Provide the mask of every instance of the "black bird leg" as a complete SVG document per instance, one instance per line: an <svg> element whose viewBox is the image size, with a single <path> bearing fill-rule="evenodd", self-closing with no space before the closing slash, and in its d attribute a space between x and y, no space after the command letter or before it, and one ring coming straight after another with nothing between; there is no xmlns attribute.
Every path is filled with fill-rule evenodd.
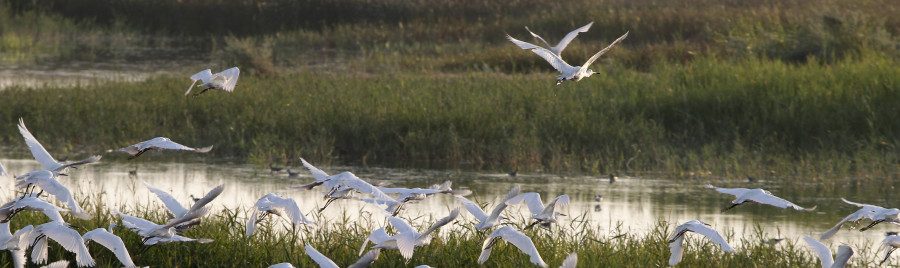
<svg viewBox="0 0 900 268"><path fill-rule="evenodd" d="M866 227L862 228L859 230L860 232L865 231L869 229L882 222L884 222L884 220L877 220L875 221L874 221Z"/></svg>

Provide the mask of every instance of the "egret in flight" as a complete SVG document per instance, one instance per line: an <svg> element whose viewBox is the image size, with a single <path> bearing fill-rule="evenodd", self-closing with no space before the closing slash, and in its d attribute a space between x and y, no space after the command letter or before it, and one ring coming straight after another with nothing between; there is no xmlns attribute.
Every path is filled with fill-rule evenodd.
<svg viewBox="0 0 900 268"><path fill-rule="evenodd" d="M206 92L211 89L229 92L233 92L239 77L240 71L238 67L232 67L221 72L213 74L210 69L203 70L191 76L192 84L185 93L187 97L199 80L201 83L197 86L201 88L200 92L195 94L194 96L198 96Z"/></svg>
<svg viewBox="0 0 900 268"><path fill-rule="evenodd" d="M854 252L848 245L840 245L838 248L837 255L833 257L830 249L825 245L819 241L809 236L804 236L803 239L812 251L817 255L821 262L823 268L842 268L846 266L850 258L853 256Z"/></svg>
<svg viewBox="0 0 900 268"><path fill-rule="evenodd" d="M614 41L608 46L598 52L588 59L585 63L580 66L573 66L564 61L561 57L555 54L551 51L545 48L526 42L519 40L507 35L507 39L508 39L523 50L529 50L547 61L556 71L560 73L557 78L556 85L558 85L565 81L579 81L596 73L596 72L589 68L597 59L623 40L627 37L628 33L627 31L626 33Z"/></svg>
<svg viewBox="0 0 900 268"><path fill-rule="evenodd" d="M175 150L190 151L200 153L207 153L214 147L212 146L197 148L188 147L174 142L168 138L162 137L158 137L145 141L119 149L118 151L126 153L130 155L129 159L133 159L150 150Z"/></svg>
<svg viewBox="0 0 900 268"><path fill-rule="evenodd" d="M456 196L457 200L463 204L463 205L470 214L478 220L475 226L476 230L484 230L489 229L495 226L499 223L500 215L508 206L508 201L513 198L519 195L520 191L520 186L516 185L511 188L506 197L497 204L489 215L477 204L461 196Z"/></svg>
<svg viewBox="0 0 900 268"><path fill-rule="evenodd" d="M294 199L282 197L274 193L269 193L260 198L256 203L246 225L245 235L249 237L255 232L256 226L261 221L268 215L273 214L285 218L290 221L293 227L297 227L303 225L311 225L316 224L311 220L307 219L302 212Z"/></svg>
<svg viewBox="0 0 900 268"><path fill-rule="evenodd" d="M414 228L404 219L397 217L390 217L388 221L392 227L396 230L396 234L392 236L387 236L383 229L376 229L370 237L365 240L362 249L366 247L369 241L375 242L374 248L389 249L398 249L403 257L408 260L412 258L415 247L423 246L430 244L431 238L430 234L450 223L458 217L459 213L459 209L453 209L449 215L437 221L421 233Z"/></svg>
<svg viewBox="0 0 900 268"><path fill-rule="evenodd" d="M714 189L718 192L735 196L737 198L729 203L732 205L721 210L723 212L748 202L769 205L781 208L790 208L803 211L810 211L816 208L815 206L809 209L801 207L784 199L780 198L765 190L757 188L758 189L736 188L720 188L707 184L706 188Z"/></svg>
<svg viewBox="0 0 900 268"><path fill-rule="evenodd" d="M492 249L500 240L504 240L518 248L522 252L530 256L530 262L544 268L548 267L540 255L532 241L527 235L509 226L504 226L491 233L489 237L484 241L480 255L477 261L478 264L482 264L486 262L490 256Z"/></svg>
<svg viewBox="0 0 900 268"><path fill-rule="evenodd" d="M671 239L668 241L671 254L669 261L669 266L674 266L681 262L683 255L683 248L684 234L688 232L692 232L700 234L721 247L723 251L730 253L734 251L732 247L727 242L716 230L712 229L709 225L698 220L691 220L675 228L675 232Z"/></svg>
<svg viewBox="0 0 900 268"><path fill-rule="evenodd" d="M526 25L525 29L536 39L540 41L545 44L547 49L557 56L561 57L561 52L577 37L579 33L583 33L588 31L594 22L587 23L588 24L574 30L565 35L558 43L554 46L550 44L544 39L530 30Z"/></svg>
<svg viewBox="0 0 900 268"><path fill-rule="evenodd" d="M65 176L64 172L68 167L76 168L81 165L83 165L98 162L101 158L101 156L97 155L89 157L83 160L72 162L60 162L53 158L49 153L27 128L24 123L24 121L21 117L19 120L18 129L25 141L35 160L39 162L44 170L48 170L57 174ZM0 173L4 173L1 170Z"/></svg>
<svg viewBox="0 0 900 268"><path fill-rule="evenodd" d="M66 250L75 254L76 258L76 262L80 267L87 266L94 266L95 262L86 246L81 234L65 225L57 222L50 222L36 226L32 232L28 235L28 241L33 241L31 259L35 264L42 264L47 262L48 254L48 239L56 242Z"/></svg>
<svg viewBox="0 0 900 268"><path fill-rule="evenodd" d="M526 192L518 195L506 201L507 205L516 205L524 202L527 206L531 214L531 217L534 221L523 229L529 229L539 223L542 227L549 228L551 224L557 222L557 217L560 215L564 216L566 215L555 211L557 206L565 207L568 206L570 199L568 195L561 195L556 197L545 206L542 202L540 194L535 192Z"/></svg>
<svg viewBox="0 0 900 268"><path fill-rule="evenodd" d="M45 170L39 170L27 173L16 178L15 186L19 189L26 189L26 195L28 194L27 189L32 186L36 186L42 189L36 196L40 196L41 193L46 192L53 196L58 200L67 204L69 210L72 215L81 219L88 219L92 216L86 212L81 208L69 189L61 184L55 179L55 175L53 172Z"/></svg>
<svg viewBox="0 0 900 268"><path fill-rule="evenodd" d="M113 230L116 224L111 224L108 229L98 228L86 233L82 236L86 244L91 241L93 241L113 252L116 258L121 262L123 266L131 268L136 266L132 260L130 255L122 239L113 233Z"/></svg>
<svg viewBox="0 0 900 268"><path fill-rule="evenodd" d="M820 237L820 239L829 239L837 233L845 223L852 222L857 222L867 218L872 221L869 225L860 229L860 231L865 231L880 223L885 222L896 224L900 224L900 218L897 217L900 215L900 209L894 208L889 209L874 205L858 203L852 202L842 198L842 202L859 207L858 210L839 221L835 226L823 233Z"/></svg>

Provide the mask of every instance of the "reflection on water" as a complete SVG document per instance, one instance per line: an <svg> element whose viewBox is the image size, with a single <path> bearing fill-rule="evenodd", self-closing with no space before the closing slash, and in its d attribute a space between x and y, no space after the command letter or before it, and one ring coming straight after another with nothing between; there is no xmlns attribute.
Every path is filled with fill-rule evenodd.
<svg viewBox="0 0 900 268"><path fill-rule="evenodd" d="M740 244L737 238L754 236L757 225L772 238L785 238L797 242L802 235L818 235L856 208L842 203L839 198L843 195L851 200L897 207L889 198L892 187L874 187L868 190L838 187L838 194L827 193L813 185L792 185L763 181L755 183L732 183L719 186L736 187L763 187L801 206L819 205L815 212L799 212L755 205L741 206L723 214L719 212L732 198L702 187L707 182L670 180L647 178L621 178L611 185L605 177L564 177L553 175L522 175L512 178L504 174L488 174L471 172L403 170L370 168L336 167L323 169L332 173L349 169L362 178L371 178L373 183L383 183L401 187L424 187L450 179L454 182L454 188L469 188L475 193L468 198L480 203L490 203L490 208L514 184L521 184L524 191L538 191L545 200L565 192L573 199L562 223L585 213L589 221L604 233L611 236L618 234L616 228L633 233L643 233L651 229L660 221L667 221L672 225L692 219L699 219L726 233L733 232L733 243ZM69 186L78 198L95 198L99 192L104 203L116 208L152 205L162 206L140 182L145 181L159 188L171 191L176 198L188 203L190 195L200 195L220 184L226 184L225 192L212 204L232 208L248 208L262 195L272 192L295 198L305 212L313 211L324 203L321 192L293 189L288 186L309 182L312 178L304 173L298 178L289 178L285 174L271 175L268 170L255 169L246 165L211 165L199 163L102 163L71 171L70 176L61 178L62 183ZM408 218L434 213L433 217L443 217L456 203L452 197L438 196L406 207L402 214ZM874 246L892 226L882 224L870 231L841 230L830 242ZM352 216L361 210L379 216L379 209L356 201L342 200L335 203L324 212L324 217L336 217L346 212ZM21 174L39 166L34 160L0 159L11 174ZM10 198L13 183L10 178L0 185L5 199ZM525 207L521 205L513 214L524 215ZM602 196L602 201L595 201L598 194ZM138 175L128 175L133 169Z"/></svg>

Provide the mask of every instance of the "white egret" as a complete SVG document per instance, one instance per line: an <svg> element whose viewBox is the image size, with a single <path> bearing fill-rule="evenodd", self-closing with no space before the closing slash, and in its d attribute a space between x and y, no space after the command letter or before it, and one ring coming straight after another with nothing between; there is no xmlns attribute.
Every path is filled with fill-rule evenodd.
<svg viewBox="0 0 900 268"><path fill-rule="evenodd" d="M866 219L873 221L867 226L859 230L861 231L865 231L880 223L885 222L896 224L900 224L900 218L897 217L900 215L900 209L894 208L889 209L874 205L858 203L852 202L842 198L843 202L859 207L858 210L839 221L835 226L823 233L820 237L820 239L829 239L837 233L845 223L852 222L856 222Z"/></svg>
<svg viewBox="0 0 900 268"><path fill-rule="evenodd" d="M314 182L304 185L297 187L308 189L306 190L311 190L314 188L327 182L332 182L324 186L328 188L332 188L336 185L333 184L334 181L331 180L333 176L331 176L327 173L320 169L312 165L304 159L300 157L303 167L308 170L314 178Z"/></svg>
<svg viewBox="0 0 900 268"><path fill-rule="evenodd" d="M88 219L92 216L86 212L81 208L69 189L61 184L55 179L55 175L53 172L45 170L38 170L27 173L16 178L15 186L20 189L24 188L26 189L31 186L41 187L42 191L38 193L38 196L45 191L60 201L66 203L69 210L72 215L81 219Z"/></svg>
<svg viewBox="0 0 900 268"><path fill-rule="evenodd" d="M841 268L846 267L847 263L854 253L854 251L847 245L840 245L838 248L837 254L833 259L831 250L825 245L819 241L809 236L804 236L803 239L809 247L818 257L821 262L823 268Z"/></svg>
<svg viewBox="0 0 900 268"><path fill-rule="evenodd" d="M122 218L122 222L125 227L133 231L142 237L142 243L146 246L151 246L159 243L180 242L191 242L208 243L213 241L208 239L195 239L181 236L176 233L175 226L206 215L209 211L209 207L204 207L197 210L190 211L181 217L170 220L165 225L160 225L147 220L132 216L119 212L116 213Z"/></svg>
<svg viewBox="0 0 900 268"><path fill-rule="evenodd" d="M577 37L579 33L583 33L588 31L594 22L590 22L590 23L574 30L565 35L557 44L556 46L551 45L544 39L530 30L527 26L525 28L532 36L545 44L547 49L552 52L557 56L561 57L561 53L568 45L572 41Z"/></svg>
<svg viewBox="0 0 900 268"><path fill-rule="evenodd" d="M498 224L500 218L500 214L508 207L507 201L514 197L519 195L520 191L520 187L515 184L510 190L505 198L496 205L489 215L477 204L461 196L456 196L457 200L459 200L470 214L478 220L475 226L477 230L486 230Z"/></svg>
<svg viewBox="0 0 900 268"><path fill-rule="evenodd" d="M384 193L390 195L397 195L396 201L403 203L413 201L423 200L428 196L436 194L447 194L465 196L472 194L470 190L456 190L452 189L452 181L447 180L441 184L435 184L428 188L405 188L399 187L395 188L387 187L376 187Z"/></svg>
<svg viewBox="0 0 900 268"><path fill-rule="evenodd" d="M20 268L24 268L27 261L25 257L25 251L31 242L28 238L33 229L33 225L28 225L18 230L14 233L10 232L9 222L0 223L0 250L6 250L10 251L12 257L13 267Z"/></svg>
<svg viewBox="0 0 900 268"><path fill-rule="evenodd" d="M133 159L150 150L176 150L189 151L199 153L207 153L212 150L213 146L197 148L188 147L174 142L168 138L162 137L158 137L122 148L118 149L118 151L126 153L130 155L129 159Z"/></svg>
<svg viewBox="0 0 900 268"><path fill-rule="evenodd" d="M369 242L373 242L373 248L378 249L397 249L396 239L385 231L384 227L380 227L373 230L363 243L360 249L358 254L361 256L367 247Z"/></svg>
<svg viewBox="0 0 900 268"><path fill-rule="evenodd" d="M333 176L330 176L324 183L326 187L329 187L329 191L326 195L327 200L325 205L319 211L323 211L330 203L336 200L350 198L357 192L371 197L371 202L382 205L386 205L395 209L398 208L398 202L374 186L358 177L350 172L343 172Z"/></svg>
<svg viewBox="0 0 900 268"><path fill-rule="evenodd" d="M807 211L815 210L816 206L808 209L799 206L782 198L775 196L770 192L759 188L754 189L740 188L720 188L708 184L704 187L711 189L714 189L718 192L735 196L735 200L731 201L731 206L722 209L723 212L740 205L744 204L748 202L769 205L780 208L791 208L796 210Z"/></svg>
<svg viewBox="0 0 900 268"><path fill-rule="evenodd" d="M414 252L415 247L430 244L431 239L430 234L453 221L459 216L459 209L453 209L449 215L437 221L427 229L420 233L416 230L404 219L397 217L390 217L388 220L391 225L397 232L392 238L396 240L397 247L403 257L408 260L411 259Z"/></svg>
<svg viewBox="0 0 900 268"><path fill-rule="evenodd" d="M568 206L570 199L568 195L561 195L556 197L545 206L542 202L540 194L535 192L526 192L518 195L506 201L507 205L516 205L524 202L527 206L531 214L531 217L534 221L523 229L529 229L537 223L546 228L549 228L551 224L557 222L557 217L564 214L556 212L557 205L564 207Z"/></svg>
<svg viewBox="0 0 900 268"><path fill-rule="evenodd" d="M302 225L315 225L313 221L306 218L294 199L282 197L274 193L269 193L260 198L256 203L250 216L247 222L245 232L246 236L251 236L255 231L256 225L263 220L261 219L271 214L277 215L281 217L286 217L291 223L293 228Z"/></svg>
<svg viewBox="0 0 900 268"><path fill-rule="evenodd" d="M18 130L23 137L33 156L42 166L43 169L59 174L64 175L62 172L70 167L76 168L81 165L98 162L101 158L98 154L79 161L71 162L60 162L53 158L48 152L26 127L22 118L19 119Z"/></svg>
<svg viewBox="0 0 900 268"><path fill-rule="evenodd" d="M581 66L572 66L565 62L562 58L546 48L540 47L530 43L518 40L508 35L507 36L508 39L523 50L529 50L546 60L560 74L557 78L556 84L558 85L565 81L579 81L596 73L596 72L589 68L599 57L626 38L629 32L626 33L614 41L608 46L595 54L591 57Z"/></svg>
<svg viewBox="0 0 900 268"><path fill-rule="evenodd" d="M233 92L240 74L240 71L238 67L233 67L217 73L213 74L210 69L203 70L191 76L192 84L185 93L186 97L192 90L198 81L202 82L198 86L203 90L193 96L201 95L211 89L220 90L228 92Z"/></svg>
<svg viewBox="0 0 900 268"><path fill-rule="evenodd" d="M113 252L117 259L126 267L136 267L124 243L120 237L112 233L115 225L110 225L109 230L101 228L95 229L86 233L82 236L86 244L91 241L93 241Z"/></svg>
<svg viewBox="0 0 900 268"><path fill-rule="evenodd" d="M576 255L578 254L573 252L565 258L560 267L561 268L576 268L577 264L578 256Z"/></svg>
<svg viewBox="0 0 900 268"><path fill-rule="evenodd" d="M57 222L51 222L35 226L33 231L28 235L29 239L34 241L31 257L32 262L39 264L47 263L48 249L48 239L56 242L66 250L76 255L76 262L78 266L94 266L95 262L86 246L81 234L65 225Z"/></svg>
<svg viewBox="0 0 900 268"><path fill-rule="evenodd" d="M530 256L530 260L532 263L545 268L548 266L541 257L531 239L523 233L508 226L504 226L492 232L488 238L484 241L481 253L477 261L480 264L484 264L490 256L492 249L500 239L504 240L518 248L522 252Z"/></svg>
<svg viewBox="0 0 900 268"><path fill-rule="evenodd" d="M8 209L12 210L12 211L3 222L9 221L11 217L21 211L26 210L39 211L44 214L52 221L64 224L66 223L60 214L60 212L65 210L45 201L33 196L26 196L26 197L15 200L8 205Z"/></svg>
<svg viewBox="0 0 900 268"><path fill-rule="evenodd" d="M190 208L185 208L169 193L160 189L153 187L144 181L145 186L163 202L172 218L176 218L184 216L190 211L197 210L205 206L219 196L224 190L224 184L211 189L206 195L201 198L194 198L192 194L191 197L194 201ZM200 223L200 218L197 218L178 225L176 227L178 231L184 230Z"/></svg>
<svg viewBox="0 0 900 268"><path fill-rule="evenodd" d="M894 251L898 248L900 248L900 237L897 232L887 232L885 237L882 242L881 249L884 253L884 258L879 264L880 266L889 260L892 253Z"/></svg>
<svg viewBox="0 0 900 268"><path fill-rule="evenodd" d="M674 266L681 262L683 255L683 248L684 234L688 232L692 232L700 234L721 247L723 251L730 253L734 251L732 247L727 242L716 230L712 229L709 225L698 220L692 220L680 225L675 228L675 232L672 238L668 241L671 253L669 261L669 266Z"/></svg>

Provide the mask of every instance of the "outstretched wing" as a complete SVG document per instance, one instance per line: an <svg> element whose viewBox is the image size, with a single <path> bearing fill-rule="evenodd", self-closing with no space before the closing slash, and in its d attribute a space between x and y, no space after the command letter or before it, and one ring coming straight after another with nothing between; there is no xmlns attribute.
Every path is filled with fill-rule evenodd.
<svg viewBox="0 0 900 268"><path fill-rule="evenodd" d="M547 267L547 265L542 259L540 255L532 241L528 236L523 233L516 230L508 226L505 226L495 232L501 237L509 243L512 244L524 253L530 256L530 261L535 264L542 267Z"/></svg>
<svg viewBox="0 0 900 268"><path fill-rule="evenodd" d="M212 73L210 69L206 69L195 74L189 78L193 80L192 84L185 93L185 95L188 95L192 90L197 81L206 82L212 79Z"/></svg>
<svg viewBox="0 0 900 268"><path fill-rule="evenodd" d="M6 169L2 163L0 163L0 176L6 176L8 175Z"/></svg>
<svg viewBox="0 0 900 268"><path fill-rule="evenodd" d="M95 262L85 245L81 236L78 232L63 225L52 223L42 225L37 228L37 232L45 235L52 240L55 241L65 249L76 254L76 261L79 266L94 266Z"/></svg>
<svg viewBox="0 0 900 268"><path fill-rule="evenodd" d="M674 266L682 261L684 248L683 247L684 236L679 236L669 244L670 251L669 266Z"/></svg>
<svg viewBox="0 0 900 268"><path fill-rule="evenodd" d="M781 198L773 195L770 193L763 194L754 194L749 198L757 203L769 205L781 208L791 208L797 210L812 210L816 208L807 209L799 206L791 202Z"/></svg>
<svg viewBox="0 0 900 268"><path fill-rule="evenodd" d="M239 77L240 71L238 67L233 67L216 74L219 76L224 78L225 80L222 86L225 91L229 92L233 92Z"/></svg>
<svg viewBox="0 0 900 268"><path fill-rule="evenodd" d="M724 188L716 187L710 184L706 184L705 188L713 189L720 193L728 194L733 196L738 197L749 191L750 191L750 189L744 188Z"/></svg>
<svg viewBox="0 0 900 268"><path fill-rule="evenodd" d="M57 169L63 165L56 160L55 160L36 138L32 134L27 128L24 123L24 119L20 118L18 126L18 129L21 135L22 135L34 158L42 165L43 169L53 171Z"/></svg>
<svg viewBox="0 0 900 268"><path fill-rule="evenodd" d="M319 182L326 180L329 175L325 172L318 168L312 165L302 158L300 158L301 161L303 165L311 174L315 179L318 183Z"/></svg>
<svg viewBox="0 0 900 268"><path fill-rule="evenodd" d="M562 39L560 41L557 45L552 48L554 50L559 54L568 46L570 42L574 40L578 35L579 33L583 33L588 31L594 22L590 22L590 23L586 25L576 29L570 32Z"/></svg>
<svg viewBox="0 0 900 268"><path fill-rule="evenodd" d="M447 216L439 220L423 232L420 235L418 239L421 240L428 236L429 235L436 230L448 224L457 218L459 214L459 209L457 208L453 210L452 210L450 214Z"/></svg>
<svg viewBox="0 0 900 268"><path fill-rule="evenodd" d="M194 211L199 209L205 206L219 196L224 190L224 184L223 184L216 187L211 190L203 197L198 200L193 204L189 210L190 211Z"/></svg>
<svg viewBox="0 0 900 268"><path fill-rule="evenodd" d="M558 56L551 51L545 48L540 47L533 44L518 40L508 35L507 34L507 38L512 42L521 48L527 50L531 51L542 58L550 64L553 68L562 73L574 68Z"/></svg>
<svg viewBox="0 0 900 268"><path fill-rule="evenodd" d="M834 262L831 252L826 245L817 240L813 238L808 236L804 236L803 239L807 244L812 251L816 254L821 262L823 268L831 268Z"/></svg>
<svg viewBox="0 0 900 268"><path fill-rule="evenodd" d="M627 37L628 33L629 32L627 32L614 41L608 46L595 54L584 63L580 68L579 72L586 72L590 65L591 65L601 56L604 54Z"/></svg>
<svg viewBox="0 0 900 268"><path fill-rule="evenodd" d="M284 212L291 221L293 225L297 226L299 225L314 224L311 220L307 219L300 209L298 205L294 199L290 198L285 198L278 196L273 195L268 199L272 204L272 206Z"/></svg>
<svg viewBox="0 0 900 268"><path fill-rule="evenodd" d="M183 215L187 212L187 209L182 206L172 195L165 191L151 186L148 182L144 182L145 186L160 199L169 211L172 213L173 217L179 217Z"/></svg>
<svg viewBox="0 0 900 268"><path fill-rule="evenodd" d="M541 198L539 194L535 192L526 192L528 193L523 193L508 200L506 202L507 205L516 205L524 202L527 206L529 210L532 215L538 215L544 210L544 206L542 202Z"/></svg>
<svg viewBox="0 0 900 268"><path fill-rule="evenodd" d="M548 48L554 47L551 45L544 39L540 36L531 31L526 25L525 27L526 31L527 31L536 39L537 39L546 45L547 49Z"/></svg>
<svg viewBox="0 0 900 268"><path fill-rule="evenodd" d="M305 247L305 252L312 260L318 264L320 268L339 268L339 266L330 259L315 249L311 245L307 244Z"/></svg>
<svg viewBox="0 0 900 268"><path fill-rule="evenodd" d="M114 234L113 234L102 228L98 228L88 232L83 235L83 239L86 241L94 241L111 251L122 264L126 267L136 267L132 260L128 251L122 239Z"/></svg>
<svg viewBox="0 0 900 268"><path fill-rule="evenodd" d="M706 237L711 241L718 245L726 252L733 252L734 250L720 234L715 230L708 226L704 224L691 224L686 228L691 231L702 235Z"/></svg>
<svg viewBox="0 0 900 268"><path fill-rule="evenodd" d="M457 200L462 203L468 212L479 221L483 222L489 217L484 210L478 205L462 196L456 196Z"/></svg>

